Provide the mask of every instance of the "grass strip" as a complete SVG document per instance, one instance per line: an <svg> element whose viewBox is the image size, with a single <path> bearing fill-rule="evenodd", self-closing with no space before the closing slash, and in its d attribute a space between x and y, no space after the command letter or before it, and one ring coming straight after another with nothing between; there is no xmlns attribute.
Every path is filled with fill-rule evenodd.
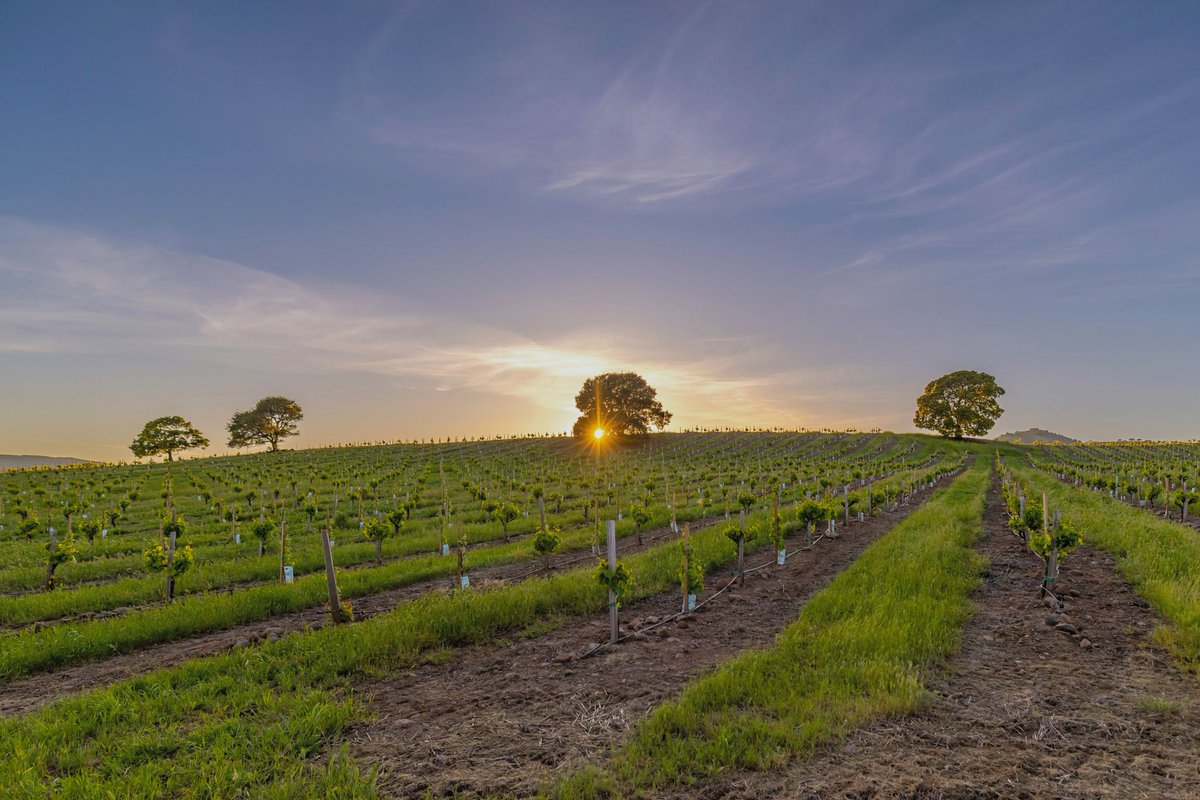
<svg viewBox="0 0 1200 800"><path fill-rule="evenodd" d="M1131 506L1106 494L1065 484L1053 477L1029 467L1023 460L1010 459L1009 466L1035 489L1046 493L1052 505L1059 507L1065 517L1080 528L1086 544L1100 548L1116 557L1118 568L1133 587L1169 624L1155 629L1154 639L1169 651L1185 671L1200 677L1200 534L1190 527L1155 516L1153 512Z"/></svg>

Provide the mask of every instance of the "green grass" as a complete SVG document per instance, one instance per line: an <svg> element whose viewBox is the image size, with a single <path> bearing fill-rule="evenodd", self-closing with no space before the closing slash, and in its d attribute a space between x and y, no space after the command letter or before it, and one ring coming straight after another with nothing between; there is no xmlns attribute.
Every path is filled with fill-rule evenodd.
<svg viewBox="0 0 1200 800"><path fill-rule="evenodd" d="M990 481L987 458L981 455L972 467L867 550L803 609L798 620L784 631L771 649L744 653L689 685L678 700L665 703L643 721L605 769L590 768L562 782L551 793L559 799L635 795L645 790L690 786L728 771L777 767L873 717L912 712L926 696L925 681L930 666L949 656L957 647L961 627L971 612L969 595L978 584L983 559L971 549L981 532L984 501Z"/></svg>
<svg viewBox="0 0 1200 800"><path fill-rule="evenodd" d="M1081 528L1085 544L1103 549L1116 557L1118 567L1134 588L1169 623L1155 630L1155 639L1170 651L1184 670L1200 677L1200 534L1190 527L1157 517L1151 512L1137 508L1103 494L1067 485L1010 458L1010 468L1030 482L1034 490L1046 492L1052 505L1058 506L1065 517Z"/></svg>

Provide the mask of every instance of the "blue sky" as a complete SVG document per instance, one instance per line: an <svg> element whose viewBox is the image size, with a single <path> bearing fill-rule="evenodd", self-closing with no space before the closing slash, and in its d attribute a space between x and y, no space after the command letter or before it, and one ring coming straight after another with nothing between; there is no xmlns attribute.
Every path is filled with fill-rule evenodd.
<svg viewBox="0 0 1200 800"><path fill-rule="evenodd" d="M1199 437L1200 370L1191 368L1200 285L1200 11L1198 3L416 2L8 4L0 13L0 372L4 377L0 450L118 458L146 418L179 412L219 441L227 417L265 394L290 394L307 409L301 444L569 428L574 392L588 374L632 368L648 376L679 425L764 424L909 429L915 397L930 378L957 368L988 370L1008 389L999 430L1038 426L1086 437Z"/></svg>

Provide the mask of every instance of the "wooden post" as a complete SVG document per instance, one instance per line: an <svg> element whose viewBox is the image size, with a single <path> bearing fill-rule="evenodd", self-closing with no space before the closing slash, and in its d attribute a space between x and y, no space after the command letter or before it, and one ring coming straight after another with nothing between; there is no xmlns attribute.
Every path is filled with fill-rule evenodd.
<svg viewBox="0 0 1200 800"><path fill-rule="evenodd" d="M285 583L286 538L286 518L281 514L280 517L280 549L279 580L281 584Z"/></svg>
<svg viewBox="0 0 1200 800"><path fill-rule="evenodd" d="M737 555L738 561L737 570L738 586L744 585L744 546L745 524L745 510L743 509L740 515L739 523L742 534L737 543Z"/></svg>
<svg viewBox="0 0 1200 800"><path fill-rule="evenodd" d="M176 532L173 528L170 534L167 553L166 578L166 592L168 601L173 600L175 584L175 577L173 573L173 562L176 546ZM174 510L171 515L174 517Z"/></svg>
<svg viewBox="0 0 1200 800"><path fill-rule="evenodd" d="M332 621L336 624L344 621L342 613L330 540L330 533L327 526L321 529L321 540L327 581L328 597L331 610Z"/></svg>
<svg viewBox="0 0 1200 800"><path fill-rule="evenodd" d="M687 613L688 598L690 559L690 551L689 532L686 524L681 536L683 560L682 569L682 592L683 598L681 612Z"/></svg>
<svg viewBox="0 0 1200 800"><path fill-rule="evenodd" d="M457 553L457 581L454 590L462 589L464 569L465 542L462 533L462 524L459 520L457 527L458 536Z"/></svg>
<svg viewBox="0 0 1200 800"><path fill-rule="evenodd" d="M49 533L50 539L48 552L49 556L47 562L47 571L45 585L46 590L52 590L54 587L54 569L53 560L55 552L57 548L57 532L55 528L49 527Z"/></svg>
<svg viewBox="0 0 1200 800"><path fill-rule="evenodd" d="M845 523L848 524L850 520L849 488L848 484L843 486L844 503Z"/></svg>
<svg viewBox="0 0 1200 800"><path fill-rule="evenodd" d="M615 571L617 564L616 535L616 520L606 520L608 567ZM610 588L609 593L610 627L610 644L616 644L619 638L619 622L617 598L614 592Z"/></svg>

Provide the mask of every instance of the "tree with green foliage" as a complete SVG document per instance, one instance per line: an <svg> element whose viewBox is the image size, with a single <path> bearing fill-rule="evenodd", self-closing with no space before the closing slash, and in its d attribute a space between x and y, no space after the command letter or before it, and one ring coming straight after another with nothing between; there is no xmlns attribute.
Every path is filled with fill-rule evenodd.
<svg viewBox="0 0 1200 800"><path fill-rule="evenodd" d="M390 527L374 517L369 517L363 522L362 529L363 533L366 539L375 543L375 559L377 564L382 563L382 542L391 535L391 529Z"/></svg>
<svg viewBox="0 0 1200 800"><path fill-rule="evenodd" d="M161 542L156 544L143 552L147 569L153 572L164 572L166 577L165 596L168 601L174 600L176 579L189 570L194 562L194 555L190 545L181 543L179 539L185 531L185 524L181 517L164 521L164 532L170 544L165 548Z"/></svg>
<svg viewBox="0 0 1200 800"><path fill-rule="evenodd" d="M508 527L510 523L518 518L521 513L520 509L514 504L510 502L495 503L495 507L489 512L502 526L503 539L506 544L509 540Z"/></svg>
<svg viewBox="0 0 1200 800"><path fill-rule="evenodd" d="M180 416L164 416L146 423L140 434L131 442L130 449L135 457L140 458L166 454L168 461L173 461L174 452L202 448L209 446L209 440L189 422Z"/></svg>
<svg viewBox="0 0 1200 800"><path fill-rule="evenodd" d="M965 436L983 436L989 432L1003 411L996 399L1005 394L992 375L979 371L961 370L943 376L927 384L924 393L918 398L914 422L918 428L936 431L945 437L960 440Z"/></svg>
<svg viewBox="0 0 1200 800"><path fill-rule="evenodd" d="M656 398L657 392L642 376L632 372L606 373L586 380L575 400L576 407L583 413L573 425L574 437L584 440L592 439L598 429L603 431L603 436L617 439L646 434L652 430L665 428L673 417Z"/></svg>
<svg viewBox="0 0 1200 800"><path fill-rule="evenodd" d="M261 398L253 409L235 413L226 427L229 433L228 446L235 448L249 447L266 444L270 446L271 452L277 452L281 439L298 434L297 423L303 419L302 409L295 401L281 396Z"/></svg>

